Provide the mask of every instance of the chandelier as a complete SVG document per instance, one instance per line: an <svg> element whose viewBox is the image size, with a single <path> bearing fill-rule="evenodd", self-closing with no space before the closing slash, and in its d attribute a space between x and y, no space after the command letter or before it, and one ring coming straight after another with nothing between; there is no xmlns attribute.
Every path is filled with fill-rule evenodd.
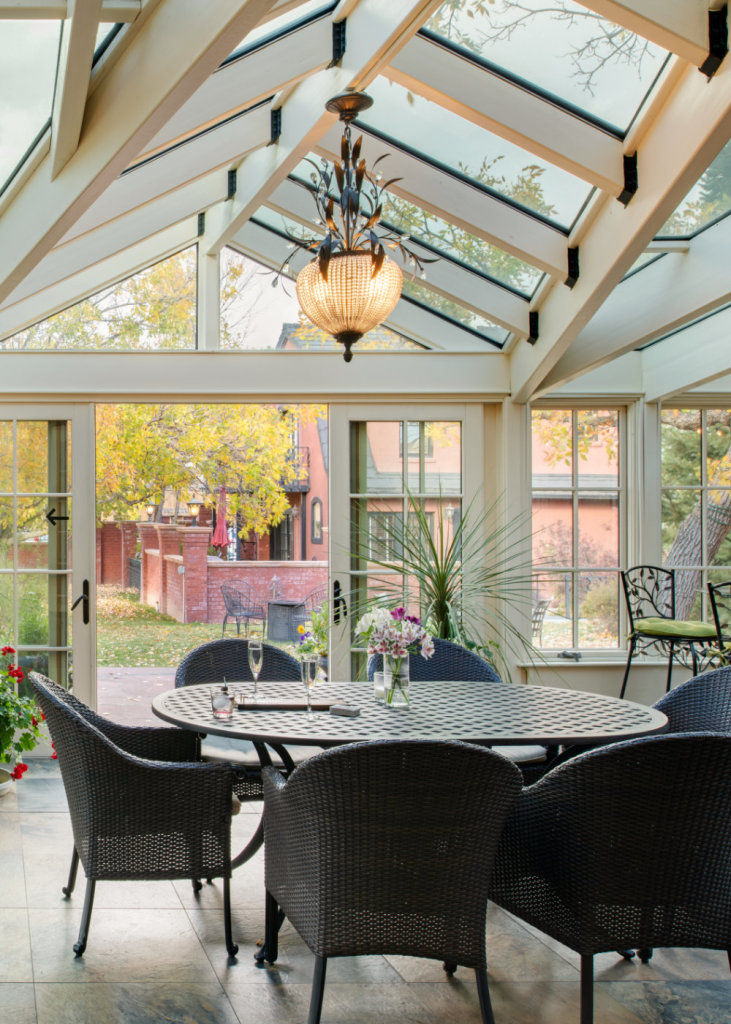
<svg viewBox="0 0 731 1024"><path fill-rule="evenodd" d="M386 254L386 248L399 251L403 260L422 272L425 262L403 245L408 237L380 226L384 190L398 178L380 185L380 175L374 176L367 170L365 159L361 158L362 136L351 142L351 122L359 113L372 105L373 99L364 93L348 91L326 102L326 110L337 114L345 126L341 142L341 158L330 166L324 159L320 166L309 160L315 171L311 177L319 221L327 229L324 238L290 238L296 247L316 254L314 259L298 273L296 291L301 308L310 320L344 346L344 361L352 361L352 346L368 331L379 325L394 309L401 294L403 275L400 266ZM280 273L289 263L291 255L280 269Z"/></svg>

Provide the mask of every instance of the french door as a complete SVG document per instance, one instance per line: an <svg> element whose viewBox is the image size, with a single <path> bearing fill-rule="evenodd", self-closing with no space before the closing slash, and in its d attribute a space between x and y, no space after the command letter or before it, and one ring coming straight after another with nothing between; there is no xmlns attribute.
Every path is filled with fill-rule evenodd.
<svg viewBox="0 0 731 1024"><path fill-rule="evenodd" d="M50 405L35 406L0 406L0 643L14 647L19 665L26 671L37 670L74 691L84 702L95 703L93 663L95 538L93 495L93 414L90 406Z"/></svg>
<svg viewBox="0 0 731 1024"><path fill-rule="evenodd" d="M354 625L373 599L387 595L413 613L419 610L420 596L398 564L404 559L399 540L416 528L415 505L420 511L419 519L435 537L439 529L447 539L482 484L484 468L482 412L480 405L403 403L398 405L330 405L330 471L331 678L339 681L364 677L365 657L354 641ZM375 562L390 563L386 569Z"/></svg>

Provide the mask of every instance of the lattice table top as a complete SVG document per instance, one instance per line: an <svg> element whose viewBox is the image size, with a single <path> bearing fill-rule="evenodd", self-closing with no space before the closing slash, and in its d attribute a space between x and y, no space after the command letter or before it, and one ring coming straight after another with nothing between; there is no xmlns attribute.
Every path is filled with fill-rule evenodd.
<svg viewBox="0 0 731 1024"><path fill-rule="evenodd" d="M601 744L666 731L668 719L659 711L628 701L584 692L550 687L488 683L432 682L411 682L411 708L403 710L389 709L375 702L371 683L319 683L314 690L313 703L345 703L359 707L359 717L347 718L320 711L309 719L304 710L304 687L292 682L259 683L259 697L264 701L302 703L302 710L234 710L230 724L212 719L209 684L182 687L156 696L152 708L158 717L181 727L211 734L272 743L330 746L362 740L410 738L433 739L454 739L485 744ZM233 690L250 691L251 684L228 683Z"/></svg>

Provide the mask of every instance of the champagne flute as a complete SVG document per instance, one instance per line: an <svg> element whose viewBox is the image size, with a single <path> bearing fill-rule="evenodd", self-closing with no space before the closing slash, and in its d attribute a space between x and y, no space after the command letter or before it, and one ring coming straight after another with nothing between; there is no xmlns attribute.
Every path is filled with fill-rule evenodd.
<svg viewBox="0 0 731 1024"><path fill-rule="evenodd" d="M311 692L315 684L317 673L317 661L313 658L303 658L300 664L302 679L306 690L307 704L306 712L309 717L314 715L311 705Z"/></svg>
<svg viewBox="0 0 731 1024"><path fill-rule="evenodd" d="M263 662L263 642L259 639L249 639L248 644L248 660L250 669L254 680L253 696L255 699L258 695L258 678L262 668Z"/></svg>

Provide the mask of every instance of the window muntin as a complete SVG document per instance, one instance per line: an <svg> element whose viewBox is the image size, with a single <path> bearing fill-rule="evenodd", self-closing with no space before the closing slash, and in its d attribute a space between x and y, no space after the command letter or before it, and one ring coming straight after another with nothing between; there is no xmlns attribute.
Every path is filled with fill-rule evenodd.
<svg viewBox="0 0 731 1024"><path fill-rule="evenodd" d="M676 570L676 616L680 618L709 618L705 588L708 582L721 582L731 577L731 430L731 410L724 408L665 408L662 412L662 538L663 564Z"/></svg>
<svg viewBox="0 0 731 1024"><path fill-rule="evenodd" d="M541 600L551 600L539 642L544 649L587 648L616 648L619 644L619 582L622 505L620 479L621 416L617 409L533 409L532 414L532 516L534 572L534 604Z"/></svg>
<svg viewBox="0 0 731 1024"><path fill-rule="evenodd" d="M446 0L426 24L427 29L580 110L624 132L632 121L668 58L668 52L632 32L608 21L572 0L564 0L547 6L542 0L496 0L488 4L475 0Z"/></svg>
<svg viewBox="0 0 731 1024"><path fill-rule="evenodd" d="M396 83L380 77L367 88L375 105L363 115L363 122L415 150L511 200L529 211L535 212L564 228L570 227L592 191L588 183L480 127L465 120L452 112Z"/></svg>
<svg viewBox="0 0 731 1024"><path fill-rule="evenodd" d="M0 47L0 91L3 101L0 111L0 188L4 186L22 163L36 138L50 118L52 110L61 25L61 21L29 20L3 20Z"/></svg>

